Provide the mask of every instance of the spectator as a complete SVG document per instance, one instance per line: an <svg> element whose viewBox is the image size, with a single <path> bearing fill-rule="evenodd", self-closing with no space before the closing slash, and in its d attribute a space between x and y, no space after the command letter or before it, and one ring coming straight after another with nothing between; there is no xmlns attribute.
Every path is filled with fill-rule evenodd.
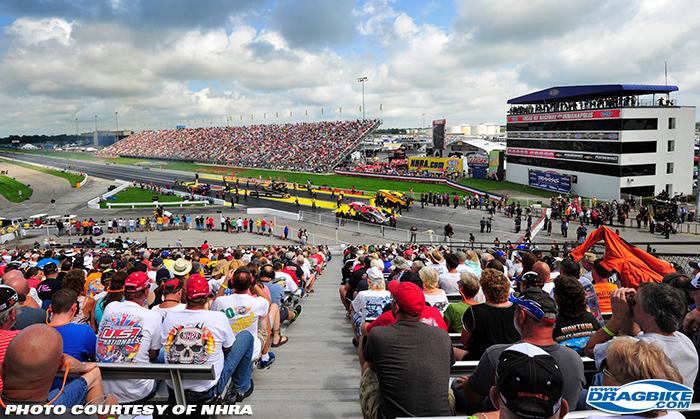
<svg viewBox="0 0 700 419"><path fill-rule="evenodd" d="M352 318L356 336L360 336L366 332L365 327L365 322L369 319L373 320L379 317L383 312L384 307L391 302L391 293L385 289L385 282L383 274L379 268L372 267L366 272L369 289L364 291L359 292L353 301L351 306L353 314Z"/></svg>
<svg viewBox="0 0 700 419"><path fill-rule="evenodd" d="M265 368L271 366L275 359L274 353L269 353L267 359L261 358L263 343L258 335L258 327L269 326L268 313L270 304L267 299L263 298L264 291L259 286L255 285L252 273L247 268L239 268L233 272L229 287L233 290L233 294L216 298L210 310L223 312L227 317L235 335L241 332L246 331L254 337L254 343L253 360L260 359L260 364Z"/></svg>
<svg viewBox="0 0 700 419"><path fill-rule="evenodd" d="M444 312L443 317L448 328L449 333L461 333L463 328L462 319L465 313L471 306L479 304L475 299L480 289L479 279L472 272L461 272L458 284L461 301L449 304Z"/></svg>
<svg viewBox="0 0 700 419"><path fill-rule="evenodd" d="M608 281L612 273L606 270L601 264L601 258L593 262L593 263L591 272L597 297L600 305L601 312L604 314L608 314L612 313L611 296L614 291L618 289L617 285Z"/></svg>
<svg viewBox="0 0 700 419"><path fill-rule="evenodd" d="M360 399L364 418L392 418L410 416L449 416L453 414L447 391L449 379L450 366L455 362L449 337L444 331L422 324L419 319L425 306L425 298L420 289L412 283L401 282L393 293L395 302L392 308L396 324L374 328L369 334L365 345L363 345L361 366L363 371L360 386Z"/></svg>
<svg viewBox="0 0 700 419"><path fill-rule="evenodd" d="M100 325L97 340L97 362L122 363L147 363L157 359L161 346L161 330L162 324L161 317L156 313L144 307L149 291L149 278L145 272L137 271L129 275L125 281L123 302L114 301L108 304L104 311ZM155 380L146 378L140 379L123 379L105 380L104 384L106 391L113 393L120 403L141 404L154 396L156 391Z"/></svg>
<svg viewBox="0 0 700 419"><path fill-rule="evenodd" d="M533 266L532 270L538 274L539 280L543 283L542 288L547 293L553 298L554 293L555 285L551 277L551 271L549 266L546 262L538 261Z"/></svg>
<svg viewBox="0 0 700 419"><path fill-rule="evenodd" d="M496 344L514 343L520 339L520 335L514 325L513 319L517 309L508 299L510 291L510 283L502 272L492 269L482 270L481 285L486 298L486 303L471 306L469 310L466 310L462 318L462 341L464 345L464 350L468 353L466 359L473 360L480 359L486 349Z"/></svg>
<svg viewBox="0 0 700 419"><path fill-rule="evenodd" d="M63 278L62 289L70 289L76 292L78 300L78 311L71 321L77 324L86 324L95 325L94 321L91 317L94 308L95 300L91 297L87 297L85 294L85 272L81 269L70 269Z"/></svg>
<svg viewBox="0 0 700 419"><path fill-rule="evenodd" d="M601 325L604 323L596 291L591 280L582 274L582 268L580 264L569 257L562 259L559 265L560 275L567 276L571 276L578 279L584 290L588 309Z"/></svg>
<svg viewBox="0 0 700 419"><path fill-rule="evenodd" d="M182 303L182 299L183 285L180 279L172 279L164 282L162 289L163 302L158 305L151 308L151 310L159 314L164 321L167 314L174 311L181 311L185 309L186 305Z"/></svg>
<svg viewBox="0 0 700 419"><path fill-rule="evenodd" d="M215 378L212 380L183 380L183 386L188 403L203 402L223 394L230 379L232 380L231 388L223 397L225 403L238 403L253 393L253 387L251 362L254 344L252 335L247 331L241 331L235 336L226 316L222 312L210 311L206 308L210 290L207 282L201 275L192 275L188 280L186 289L187 305L184 310L170 311L164 319L161 338L164 343L166 363L183 364L214 364Z"/></svg>
<svg viewBox="0 0 700 419"><path fill-rule="evenodd" d="M425 266L433 269L437 272L438 275L448 272L446 267L444 258L440 250L436 249L431 252L427 252L427 256L429 261Z"/></svg>
<svg viewBox="0 0 700 419"><path fill-rule="evenodd" d="M489 394L491 402L499 412L499 418L503 419L520 418L543 419L555 419L564 418L568 412L569 408L567 401L563 396L562 389L564 382L564 373L559 368L555 359L541 348L528 343L519 343L511 346L502 352L498 361L495 385L491 387ZM476 414L477 417L488 417L488 414Z"/></svg>
<svg viewBox="0 0 700 419"><path fill-rule="evenodd" d="M56 263L50 262L45 264L42 268L45 278L37 287L37 292L43 303L42 308L48 308L52 295L62 287L62 280L58 278L58 269Z"/></svg>
<svg viewBox="0 0 700 419"><path fill-rule="evenodd" d="M4 358L3 371L4 386L2 390L1 398L5 404L29 405L45 403L69 407L86 404L88 401L104 399L103 385L100 372L95 363L82 363L62 353L62 339L60 333L45 325L32 325L20 332L16 338L10 343ZM59 373L64 373L62 389L50 390L54 379ZM70 371L81 375L68 383L67 378ZM104 404L115 404L115 399L109 395Z"/></svg>
<svg viewBox="0 0 700 419"><path fill-rule="evenodd" d="M27 281L19 270L14 270L4 274L2 278L3 284L13 288L18 295L19 303L15 306L16 314L16 320L13 326L13 330L21 330L32 324L37 324L45 322L45 310L40 309L32 297L27 298L29 291L29 287Z"/></svg>
<svg viewBox="0 0 700 419"><path fill-rule="evenodd" d="M655 343L663 349L683 377L683 384L692 388L698 372L698 353L690 339L678 331L686 311L685 297L683 293L667 284L651 283L642 283L638 290L623 288L616 289L611 296L612 316L605 326L592 335L585 350L586 354L594 359L599 367L606 357L610 342L616 336L633 336L641 340Z"/></svg>
<svg viewBox="0 0 700 419"><path fill-rule="evenodd" d="M11 287L4 285L0 285L0 366L5 357L5 353L10 343L20 332L15 330L11 330L16 320L17 316L16 306L20 303L20 297ZM0 392L3 387L3 382L0 378Z"/></svg>
<svg viewBox="0 0 700 419"><path fill-rule="evenodd" d="M272 334L271 347L278 347L284 345L288 340L288 336L281 336L280 331L282 322L287 321L292 322L297 319L301 312L302 306L298 304L291 310L283 304L284 290L283 285L272 282L276 274L272 265L262 265L259 277L262 283L267 289L270 295L271 302L270 309L270 315L272 326Z"/></svg>
<svg viewBox="0 0 700 419"><path fill-rule="evenodd" d="M72 321L79 311L78 296L76 292L70 289L64 288L55 293L52 299L50 310L51 316L50 320L47 324L57 330L63 339L63 353L71 356L82 362L95 361L96 336L93 330L88 324L82 323L76 323Z"/></svg>
<svg viewBox="0 0 700 419"><path fill-rule="evenodd" d="M94 314L95 324L99 326L103 317L105 308L112 302L122 302L124 299L124 285L127 278L126 272L122 271L118 271L111 275L110 275L106 285L107 290L102 298L98 299L95 305L95 312ZM103 280L105 276L103 272Z"/></svg>
<svg viewBox="0 0 700 419"><path fill-rule="evenodd" d="M555 280L554 297L557 304L559 311L553 333L554 340L561 345L567 346L582 355L590 337L600 326L597 320L587 309L583 287L576 278L565 276L560 276Z"/></svg>
<svg viewBox="0 0 700 419"><path fill-rule="evenodd" d="M480 277L481 275L482 268L480 263L478 254L472 250L468 250L466 253L466 259L464 265L472 270L477 277ZM459 257L459 251L458 254Z"/></svg>
<svg viewBox="0 0 700 419"><path fill-rule="evenodd" d="M460 275L458 271L458 266L463 266L465 270L469 269L465 265L461 265L457 255L453 254L447 254L445 258L447 272L439 275L439 287L448 294L455 294L459 292L459 288L458 284L460 279Z"/></svg>
<svg viewBox="0 0 700 419"><path fill-rule="evenodd" d="M674 364L664 352L662 348L655 343L626 337L622 337L614 340L607 350L607 356L603 370L603 385L617 387L637 381L650 379L667 380L683 384L683 378ZM684 416L678 412L672 411L657 411L645 412L645 417L662 417L668 419L680 419ZM591 415L587 419L601 419L605 416Z"/></svg>
<svg viewBox="0 0 700 419"><path fill-rule="evenodd" d="M438 309L442 314L449 304L445 291L439 288L438 272L432 268L426 267L420 270L419 275L423 285L426 303Z"/></svg>
<svg viewBox="0 0 700 419"><path fill-rule="evenodd" d="M569 348L559 345L553 340L552 336L557 314L557 309L556 305L549 295L541 289L533 287L525 291L520 297L511 296L509 300L515 304L515 311L514 322L522 337L520 342L533 344L541 348L555 359L561 370L567 372L563 387L563 395L569 406L576 406L581 391L586 382L581 357ZM491 387L493 386L500 356L511 344L496 344L488 348L480 359L477 367L471 377L461 377L454 382L453 388L463 388L463 395L457 398L459 406L468 411L476 411L493 410L487 398Z"/></svg>

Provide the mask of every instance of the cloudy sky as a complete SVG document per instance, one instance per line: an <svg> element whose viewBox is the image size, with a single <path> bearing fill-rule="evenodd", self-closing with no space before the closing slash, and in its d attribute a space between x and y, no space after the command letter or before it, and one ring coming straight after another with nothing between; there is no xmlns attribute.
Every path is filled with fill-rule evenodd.
<svg viewBox="0 0 700 419"><path fill-rule="evenodd" d="M117 111L120 129L170 128L178 124L201 126L359 117L362 97L358 76L367 76L365 95L367 116L383 118L385 127L419 126L423 120L446 117L449 124L488 122L503 123L508 98L555 85L601 83L664 83L664 61L669 61L669 83L679 84L678 101L691 106L700 102L700 9L695 1L555 0L257 0L2 0L0 8L0 135L74 133L76 117L81 132L93 129L96 114L99 129L114 129Z"/></svg>

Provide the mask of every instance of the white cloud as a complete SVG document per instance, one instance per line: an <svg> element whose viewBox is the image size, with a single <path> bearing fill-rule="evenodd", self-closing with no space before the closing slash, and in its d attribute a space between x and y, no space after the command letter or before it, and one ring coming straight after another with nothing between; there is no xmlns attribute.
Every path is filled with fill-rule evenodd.
<svg viewBox="0 0 700 419"><path fill-rule="evenodd" d="M445 116L449 123L503 122L508 98L554 85L597 83L663 83L663 61L669 61L669 82L680 85L679 101L685 105L700 101L700 11L691 0L622 2L612 0L559 2L551 0L493 2L486 0L461 1L452 26L425 23L420 12L409 13L400 2L369 0L358 5L349 18L360 36L355 44L323 47L299 41L301 26L296 24L294 40L273 26L260 23L267 11L228 18L222 26L153 27L77 18L73 20L55 17L21 17L5 28L4 49L0 63L0 136L16 133L73 133L76 114L87 131L95 114L101 115L98 122L111 127L114 111L119 111L120 126L133 129L169 127L176 123L197 124L207 121L241 123L239 115L246 115L243 122L259 122L265 113L267 122L327 118L342 118L360 117L361 89L355 78L367 75L365 96L367 116L384 118L385 126L416 126L425 112L427 120ZM110 7L122 10L128 3L114 0Z"/></svg>

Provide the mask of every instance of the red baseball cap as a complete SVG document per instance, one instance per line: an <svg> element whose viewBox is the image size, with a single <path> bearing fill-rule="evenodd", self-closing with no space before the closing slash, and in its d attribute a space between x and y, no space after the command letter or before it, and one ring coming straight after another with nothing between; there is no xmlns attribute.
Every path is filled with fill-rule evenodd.
<svg viewBox="0 0 700 419"><path fill-rule="evenodd" d="M402 282L397 286L392 286L393 291L391 291L395 300L401 311L411 316L420 316L425 306L425 297L422 290L416 285L410 282Z"/></svg>
<svg viewBox="0 0 700 419"><path fill-rule="evenodd" d="M209 285L206 279L199 274L195 274L190 276L191 277L187 280L186 291L186 296L188 300L192 300L208 296L210 291Z"/></svg>
<svg viewBox="0 0 700 419"><path fill-rule="evenodd" d="M145 289L149 287L150 281L146 273L140 271L136 271L129 275L125 281L124 288L126 292L137 292Z"/></svg>

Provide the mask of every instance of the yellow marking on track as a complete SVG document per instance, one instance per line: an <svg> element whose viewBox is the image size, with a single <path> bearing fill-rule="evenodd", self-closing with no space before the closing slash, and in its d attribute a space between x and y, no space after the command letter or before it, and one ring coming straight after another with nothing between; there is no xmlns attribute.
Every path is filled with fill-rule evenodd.
<svg viewBox="0 0 700 419"><path fill-rule="evenodd" d="M336 209L336 203L330 201L320 200L316 199L316 206L319 208ZM285 202L295 204L295 197L283 198L267 197L262 196L259 198L281 202ZM312 207L312 199L308 198L299 197L298 199L301 206L302 205Z"/></svg>

